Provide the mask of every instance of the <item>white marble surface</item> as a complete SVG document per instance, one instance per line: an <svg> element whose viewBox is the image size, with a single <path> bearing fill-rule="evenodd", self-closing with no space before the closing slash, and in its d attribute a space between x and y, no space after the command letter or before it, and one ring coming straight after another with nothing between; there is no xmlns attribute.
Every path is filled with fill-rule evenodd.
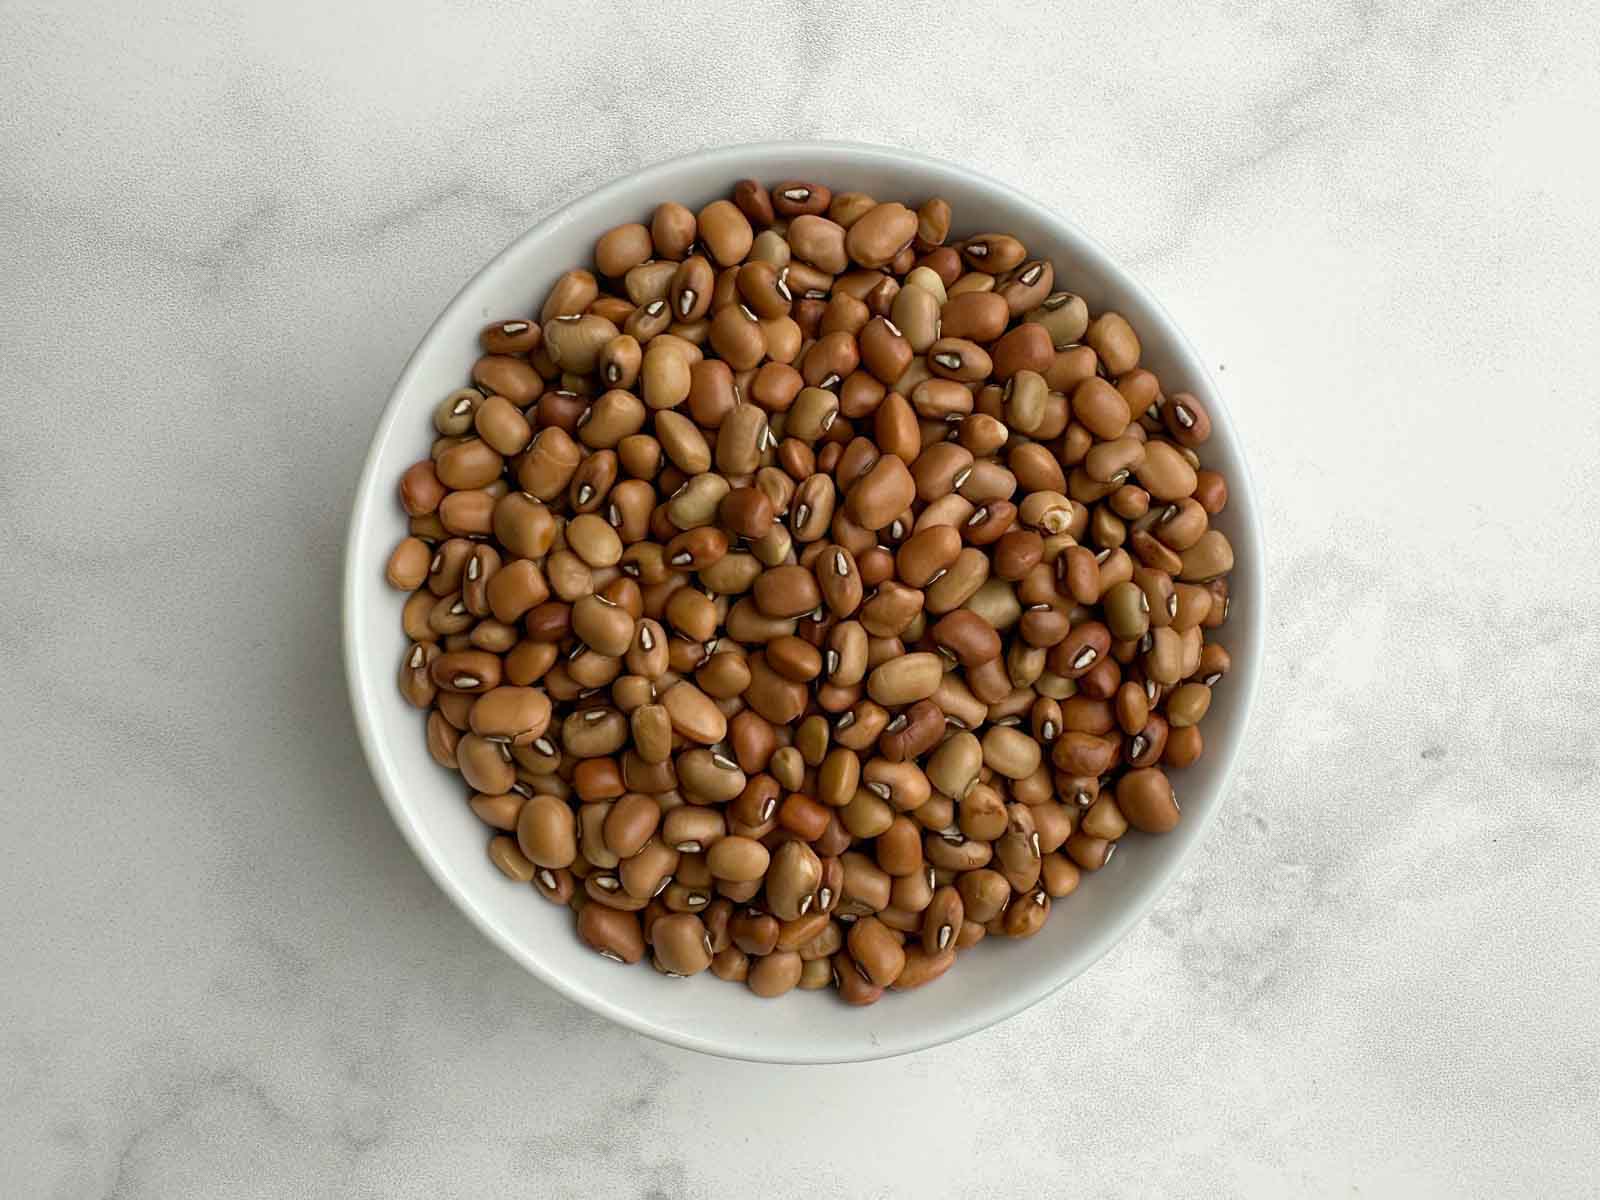
<svg viewBox="0 0 1600 1200"><path fill-rule="evenodd" d="M0 1193L8 1197L1140 1195L1581 1196L1600 1180L1597 762L1596 341L1600 17L1590 5L1501 2L1058 5L254 3L64 3L0 2L0 626L7 685L0 700ZM1067 210L1145 276L1212 360L1250 443L1271 514L1271 669L1238 787L1203 851L1149 920L1077 984L1002 1028L908 1059L846 1069L776 1069L698 1058L611 1028L536 984L485 942L433 887L391 826L355 747L336 652L341 526L369 431L408 349L475 265L563 200L652 159L717 142L788 136L846 137L908 146L973 164Z"/></svg>

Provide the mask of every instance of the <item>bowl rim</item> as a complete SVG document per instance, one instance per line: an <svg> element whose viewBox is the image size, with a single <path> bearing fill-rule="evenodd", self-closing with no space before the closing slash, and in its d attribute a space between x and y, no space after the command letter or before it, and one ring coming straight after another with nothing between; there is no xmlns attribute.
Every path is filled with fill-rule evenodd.
<svg viewBox="0 0 1600 1200"><path fill-rule="evenodd" d="M393 821L431 879L482 934L543 983L570 1000L630 1030L665 1043L727 1059L789 1065L817 1065L887 1059L950 1043L1002 1022L1054 994L1096 963L1143 919L1199 848L1231 788L1258 699L1263 670L1268 609L1260 497L1241 435L1207 364L1176 320L1140 280L1070 218L1008 184L966 166L913 151L871 143L839 140L768 140L702 149L654 161L581 194L520 233L466 280L424 332L402 368L377 419L351 503L342 554L341 640L347 691L363 755ZM819 152L875 165L907 164L963 178L969 184L1000 194L1040 222L1056 228L1083 253L1098 259L1097 268L1160 318L1163 338L1190 361L1214 398L1213 419L1233 445L1237 464L1234 488L1250 498L1242 514L1242 529L1258 580L1245 640L1244 686L1236 739L1216 781L1214 799L1198 816L1187 847L1153 871L1136 902L1128 904L1085 939L1092 947L1076 968L1030 988L1019 989L1005 1001L902 1044L858 1053L773 1053L657 1025L647 1015L575 983L528 953L448 875L421 829L399 798L400 788L364 697L370 682L361 674L357 644L357 593L363 566L358 560L359 518L373 496L381 451L400 414L401 403L440 331L523 245L576 220L583 210L682 168L726 166L739 176L738 164L749 157Z"/></svg>

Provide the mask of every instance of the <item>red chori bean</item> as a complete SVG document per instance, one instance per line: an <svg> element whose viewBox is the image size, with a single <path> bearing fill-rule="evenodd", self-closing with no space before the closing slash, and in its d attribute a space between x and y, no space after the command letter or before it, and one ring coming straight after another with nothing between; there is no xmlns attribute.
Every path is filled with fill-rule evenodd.
<svg viewBox="0 0 1600 1200"><path fill-rule="evenodd" d="M601 956L679 977L709 971L764 998L832 985L851 1006L934 982L986 936L1028 938L1111 856L1128 829L1159 835L1179 823L1183 770L1205 752L1200 727L1232 664L1214 634L1229 618L1228 479L1205 463L1212 404L1143 366L1139 333L1116 310L1091 311L1070 279L1012 235L968 225L939 197L911 206L806 180L741 180L698 212L671 201L596 235L591 264L563 274L535 312L509 314L483 328L471 386L452 391L431 414L436 442L398 481L409 530L382 568L405 601L399 690L420 711L431 756L464 776L470 809L487 825L489 861L510 881L577 910L577 935Z"/></svg>

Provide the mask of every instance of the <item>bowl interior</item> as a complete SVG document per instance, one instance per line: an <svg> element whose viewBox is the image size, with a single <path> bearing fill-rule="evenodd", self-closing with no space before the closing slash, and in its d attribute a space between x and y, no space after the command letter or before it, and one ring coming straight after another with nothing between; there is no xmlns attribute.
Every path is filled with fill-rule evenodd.
<svg viewBox="0 0 1600 1200"><path fill-rule="evenodd" d="M742 1058L790 1062L847 1061L894 1055L962 1036L1022 1009L1082 972L1137 920L1197 843L1223 796L1259 676L1263 623L1260 533L1246 467L1226 408L1197 355L1152 298L1068 221L1003 185L952 165L883 148L824 143L731 147L659 164L576 201L517 240L468 284L431 328L405 369L380 423L358 490L347 547L345 594L346 665L358 727L376 780L401 829L431 874L485 932L539 977L575 1001L641 1032L693 1049ZM394 678L404 646L399 624L403 597L383 582L387 554L406 529L394 488L403 469L427 452L434 404L469 378L479 328L491 319L536 313L549 286L569 266L588 263L595 235L620 222L647 219L655 202L672 198L697 209L746 175L762 179L806 178L915 205L934 193L951 201L956 235L1006 230L1055 263L1057 286L1083 294L1093 311L1113 307L1127 316L1141 336L1145 362L1174 390L1192 390L1211 408L1215 431L1204 458L1230 478L1230 505L1217 521L1238 549L1231 618L1223 639L1234 655L1235 670L1218 690L1206 728L1207 755L1175 778L1186 819L1163 838L1131 834L1110 863L1060 904L1040 934L1024 943L987 939L935 985L858 1010L843 1006L831 993L796 993L772 1003L709 976L674 982L645 967L621 968L580 946L569 912L502 878L485 856L486 832L464 803L464 784L430 760L421 717L398 696Z"/></svg>

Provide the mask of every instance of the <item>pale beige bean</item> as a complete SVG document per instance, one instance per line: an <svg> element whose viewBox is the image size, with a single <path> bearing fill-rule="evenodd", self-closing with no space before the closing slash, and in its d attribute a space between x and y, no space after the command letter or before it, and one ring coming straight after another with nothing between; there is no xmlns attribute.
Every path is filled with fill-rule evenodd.
<svg viewBox="0 0 1600 1200"><path fill-rule="evenodd" d="M1039 742L1019 729L1003 727L995 727L986 731L982 740L983 761L986 766L1009 779L1023 779L1033 774L1041 764L1042 754Z"/></svg>

